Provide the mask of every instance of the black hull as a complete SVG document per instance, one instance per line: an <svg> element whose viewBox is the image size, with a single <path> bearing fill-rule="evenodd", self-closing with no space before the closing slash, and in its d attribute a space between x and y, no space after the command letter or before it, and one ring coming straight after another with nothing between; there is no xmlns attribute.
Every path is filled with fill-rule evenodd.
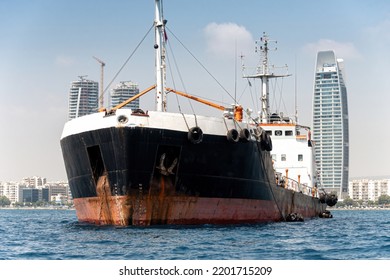
<svg viewBox="0 0 390 280"><path fill-rule="evenodd" d="M153 186L153 182L159 179L162 175L159 168L162 155L165 154L164 165L167 169L172 166L174 159L178 160L172 171L167 177L174 186L174 192L178 194L205 197L272 199L269 187L275 184L273 169L269 153L261 150L260 142L242 142L234 143L228 142L226 137L220 136L204 135L202 143L196 144L190 143L185 132L146 128L117 128L113 127L69 136L61 140L61 145L70 187L74 198L93 197L97 195L96 190L97 179L106 171L112 190L117 195L126 195L130 189L148 188Z"/></svg>
<svg viewBox="0 0 390 280"><path fill-rule="evenodd" d="M74 199L79 220L96 223L125 225L132 224L188 224L258 222L283 220L289 213L299 211L306 217L318 216L326 207L317 199L276 186L275 178L270 153L262 149L260 142L256 141L229 142L225 136L204 135L201 143L195 144L191 143L186 132L170 130L136 127L111 127L67 136L61 140L61 145L70 187Z"/></svg>

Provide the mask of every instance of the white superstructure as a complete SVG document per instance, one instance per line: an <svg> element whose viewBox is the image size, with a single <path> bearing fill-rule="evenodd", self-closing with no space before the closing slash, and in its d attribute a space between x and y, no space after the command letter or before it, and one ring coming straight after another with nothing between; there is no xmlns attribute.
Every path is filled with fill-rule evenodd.
<svg viewBox="0 0 390 280"><path fill-rule="evenodd" d="M310 131L308 127L302 127L296 124L291 121L287 122L282 120L278 121L275 120L268 124L262 125L262 127L272 138L273 148L271 152L275 170L278 176L278 181L283 180L288 188L303 192L310 195L314 187L318 187L314 157L314 153L310 136Z"/></svg>

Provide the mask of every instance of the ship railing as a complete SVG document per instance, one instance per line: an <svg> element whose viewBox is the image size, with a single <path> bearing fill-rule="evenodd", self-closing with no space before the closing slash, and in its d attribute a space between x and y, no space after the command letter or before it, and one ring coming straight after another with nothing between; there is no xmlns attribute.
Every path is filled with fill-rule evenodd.
<svg viewBox="0 0 390 280"><path fill-rule="evenodd" d="M277 184L281 187L298 192L311 196L315 197L319 197L318 194L317 188L313 188L307 184L301 183L293 179L283 176L281 180L277 180Z"/></svg>
<svg viewBox="0 0 390 280"><path fill-rule="evenodd" d="M307 139L307 135L297 135L296 138L297 140L306 141Z"/></svg>

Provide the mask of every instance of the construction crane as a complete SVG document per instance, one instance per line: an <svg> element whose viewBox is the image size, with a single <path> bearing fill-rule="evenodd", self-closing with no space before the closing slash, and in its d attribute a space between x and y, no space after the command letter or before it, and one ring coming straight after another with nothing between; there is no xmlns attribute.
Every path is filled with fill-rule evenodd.
<svg viewBox="0 0 390 280"><path fill-rule="evenodd" d="M103 89L104 89L103 85L104 71L105 62L104 62L98 58L94 56L93 57L94 59L100 63L101 67L100 87L100 96L99 98L100 110L103 109L104 105L103 102L104 104L104 94Z"/></svg>

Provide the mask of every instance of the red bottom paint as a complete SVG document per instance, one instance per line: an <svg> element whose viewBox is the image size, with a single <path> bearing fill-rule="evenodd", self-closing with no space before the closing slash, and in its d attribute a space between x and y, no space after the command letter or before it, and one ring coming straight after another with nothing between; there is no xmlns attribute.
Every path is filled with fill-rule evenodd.
<svg viewBox="0 0 390 280"><path fill-rule="evenodd" d="M154 195L141 193L143 191L126 196L112 196L109 192L101 194L97 197L81 198L74 199L78 221L103 225L113 225L122 226L135 225L144 226L165 224L170 225L222 224L239 224L284 221L287 215L297 212L306 218L318 217L326 208L326 204L319 203L319 199L281 188L273 188L274 200L264 200L229 198L210 198L190 196L179 196L158 194Z"/></svg>

